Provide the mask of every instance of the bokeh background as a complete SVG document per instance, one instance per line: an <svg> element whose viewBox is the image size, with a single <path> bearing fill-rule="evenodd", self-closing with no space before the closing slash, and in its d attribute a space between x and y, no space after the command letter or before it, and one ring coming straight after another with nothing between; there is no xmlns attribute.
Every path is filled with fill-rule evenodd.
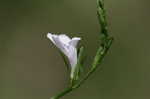
<svg viewBox="0 0 150 99"><path fill-rule="evenodd" d="M0 0L0 99L48 99L62 90L67 86L69 80L69 76L64 64L55 46L46 38L47 32L60 33L65 33L71 36L78 36L82 37L82 43L85 47L85 53L88 57L86 63L85 69L91 64L93 56L94 56L99 43L98 41L99 35L98 33L100 30L96 15L96 0ZM111 35L115 37L115 41L111 49L107 55L102 65L104 69L101 71L97 70L86 82L85 84L75 91L62 98L65 99L150 99L150 44L150 11L150 0L105 0L105 2L109 23L109 30Z"/></svg>

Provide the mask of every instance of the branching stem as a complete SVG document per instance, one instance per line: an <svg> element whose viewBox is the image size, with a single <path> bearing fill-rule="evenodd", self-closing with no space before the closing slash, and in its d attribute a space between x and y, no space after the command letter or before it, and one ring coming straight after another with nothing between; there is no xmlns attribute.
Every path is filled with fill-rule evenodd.
<svg viewBox="0 0 150 99"><path fill-rule="evenodd" d="M50 99L59 99L65 95L80 87L95 71L95 69L96 71L98 67L101 69L103 68L101 67L99 67L99 66L102 62L104 58L112 44L113 38L108 35L108 27L107 29L108 25L107 27L106 13L104 7L104 0L97 0L97 14L101 29L101 33L104 37L100 40L102 41L100 46L98 50L97 51L96 55L94 59L94 61L92 65L90 70L89 71L86 75L86 76L81 79L78 83L74 84L71 86L67 88L66 89L55 96Z"/></svg>
<svg viewBox="0 0 150 99"><path fill-rule="evenodd" d="M109 49L112 44L113 38L112 38L108 39L108 40L106 44L105 48L102 48L100 45L100 48L98 50L93 63L92 67L85 77L78 83L68 88L67 88L63 91L57 95L51 98L52 99L59 99L59 98L64 96L65 95L69 93L75 89L79 88L94 72L96 69L97 71L97 69L102 62L102 61L104 57L107 53ZM102 68L101 66L100 70Z"/></svg>

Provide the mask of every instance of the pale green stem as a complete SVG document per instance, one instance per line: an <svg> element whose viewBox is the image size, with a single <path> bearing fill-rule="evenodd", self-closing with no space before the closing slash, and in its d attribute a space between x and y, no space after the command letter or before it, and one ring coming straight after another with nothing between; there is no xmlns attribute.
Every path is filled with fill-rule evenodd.
<svg viewBox="0 0 150 99"><path fill-rule="evenodd" d="M57 95L51 98L52 99L58 99L69 93L75 89L79 88L90 76L92 73L93 75L93 73L99 66L99 64L101 64L104 57L107 53L112 43L113 39L114 38L112 38L108 39L108 40L105 47L103 49L100 45L100 48L98 50L96 55L91 69L83 79L78 83L68 88L67 88L63 91Z"/></svg>
<svg viewBox="0 0 150 99"><path fill-rule="evenodd" d="M98 8L97 12L98 18L100 25L101 29L101 33L103 37L101 40L102 42L98 50L94 59L94 61L92 65L90 70L83 79L82 79L76 84L74 84L68 88L65 89L65 90L53 97L50 99L59 99L65 95L71 92L75 89L79 88L91 75L92 74L93 74L96 69L97 71L97 69L102 62L102 61L104 58L104 57L107 53L112 44L113 38L111 37L109 37L108 33L108 29L106 17L106 12L104 8L104 0L97 0L97 10ZM102 68L101 66L100 69Z"/></svg>

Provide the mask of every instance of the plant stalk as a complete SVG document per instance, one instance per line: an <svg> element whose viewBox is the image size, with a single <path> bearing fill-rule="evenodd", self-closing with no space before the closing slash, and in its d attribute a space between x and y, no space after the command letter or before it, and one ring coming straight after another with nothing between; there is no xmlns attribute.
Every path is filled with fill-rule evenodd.
<svg viewBox="0 0 150 99"><path fill-rule="evenodd" d="M108 43L105 43L108 45L104 48L103 49L100 45L100 48L98 50L93 63L92 67L88 73L86 75L80 82L76 84L71 86L71 87L65 89L65 90L53 97L50 99L59 99L65 95L78 88L92 75L102 62L102 61L104 58L104 57L107 53L112 44L113 38L112 38L108 40ZM99 68L102 69L102 67Z"/></svg>
<svg viewBox="0 0 150 99"><path fill-rule="evenodd" d="M101 40L102 42L98 50L97 51L96 55L94 59L94 61L91 67L91 68L84 78L79 81L78 83L74 84L67 88L66 89L50 99L59 99L65 95L80 87L97 69L102 62L104 58L112 44L113 40L113 38L108 35L108 29L106 17L106 12L104 8L104 0L97 0L97 14L101 30L101 33L103 37ZM102 69L102 67L99 68Z"/></svg>

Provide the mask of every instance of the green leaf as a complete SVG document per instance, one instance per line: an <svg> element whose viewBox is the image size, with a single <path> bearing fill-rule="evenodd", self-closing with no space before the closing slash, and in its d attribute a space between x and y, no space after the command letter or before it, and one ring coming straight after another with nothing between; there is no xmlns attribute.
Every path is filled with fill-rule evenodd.
<svg viewBox="0 0 150 99"><path fill-rule="evenodd" d="M79 64L83 63L83 58L84 54L83 56L84 49L83 45L79 50L78 57L78 64L81 63Z"/></svg>

